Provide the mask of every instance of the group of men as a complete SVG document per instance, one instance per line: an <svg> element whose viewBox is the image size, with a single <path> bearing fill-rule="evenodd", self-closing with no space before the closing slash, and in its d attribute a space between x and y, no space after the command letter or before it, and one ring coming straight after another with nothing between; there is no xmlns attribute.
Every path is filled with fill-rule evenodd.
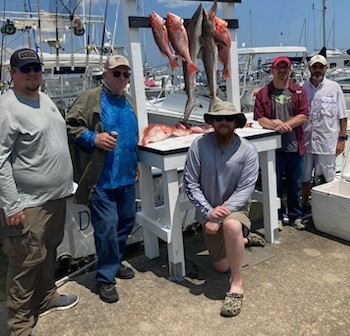
<svg viewBox="0 0 350 336"><path fill-rule="evenodd" d="M257 93L254 111L254 118L265 128L276 130L282 134L282 146L276 153L277 190L278 196L282 199L285 189L287 197L287 207L281 202L278 225L282 231L284 220L289 221L295 228L301 230L306 228L302 220L303 216L310 211L310 200L311 181L322 179L327 182L333 181L336 173L336 156L344 152L347 127L347 114L345 100L340 85L330 80L325 77L328 65L326 57L320 55L315 55L309 60L310 79L305 82L302 87L292 82L289 77L292 71L290 59L282 55L274 59L270 70L273 77L272 81Z"/></svg>
<svg viewBox="0 0 350 336"><path fill-rule="evenodd" d="M39 317L52 311L69 309L77 304L79 299L76 295L58 294L54 278L57 248L63 239L66 213L66 198L73 193L73 180L80 184L74 196L77 203L86 204L90 208L97 256L96 273L96 290L102 300L111 304L119 300L115 277L130 279L135 275L133 270L122 263L127 238L131 231L135 220L135 184L138 178L137 157L138 127L133 100L125 91L131 75L131 68L127 59L119 55L110 56L105 65L101 87L83 92L74 103L64 120L54 103L47 95L39 91L42 80L42 63L35 50L21 49L14 52L10 59L13 87L0 98L0 213L5 230L3 249L9 258L8 275L8 325L11 336L35 335L34 328ZM251 232L251 223L249 218L250 200L259 172L258 153L253 144L235 134L235 129L244 127L247 118L229 102L217 102L212 110L204 115L205 120L215 131L196 139L189 148L184 170L184 181L188 197L196 206L196 219L202 226L205 240L213 266L217 272L231 272L230 287L222 304L221 315L231 317L240 313L244 296L242 274L244 245L265 245L264 238ZM276 152L278 196L282 197L284 178L287 191L287 205L280 208L279 225L282 229L282 216L288 216L291 224L298 229L306 228L302 222L303 208L307 209L313 170L328 182L335 177L335 157L344 150L347 120L344 99L339 85L325 78L328 60L318 54L309 61L311 79L302 87L290 81L291 63L286 56L276 57L270 70L274 80L257 94L254 115L262 127L275 130L282 134L282 148Z"/></svg>
<svg viewBox="0 0 350 336"><path fill-rule="evenodd" d="M51 99L39 90L42 82L42 62L35 51L26 48L15 51L10 60L13 87L0 97L0 197L1 221L4 226L4 236L3 249L9 260L7 282L8 328L11 336L21 336L36 335L34 328L39 317L57 310L64 310L74 307L80 299L75 295L63 295L58 293L55 283L56 251L63 239L66 216L66 198L73 194L73 179L80 184L75 194L75 202L89 206L94 233L97 258L96 271L96 290L102 300L111 303L120 300L115 286L116 278L132 279L135 271L121 263L126 247L126 241L133 227L136 212L135 201L135 185L138 178L137 157L138 127L133 101L125 91L131 75L130 63L123 56L115 55L108 58L102 77L102 86L84 92L77 98L65 120Z"/></svg>

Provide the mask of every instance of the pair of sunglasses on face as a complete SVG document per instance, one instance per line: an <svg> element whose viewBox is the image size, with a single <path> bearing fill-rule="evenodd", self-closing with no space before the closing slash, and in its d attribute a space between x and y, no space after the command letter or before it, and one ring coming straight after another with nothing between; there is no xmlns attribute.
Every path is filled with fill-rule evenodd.
<svg viewBox="0 0 350 336"><path fill-rule="evenodd" d="M211 119L214 121L222 121L224 120L228 122L232 122L234 119L234 115L230 115L226 116L211 116Z"/></svg>
<svg viewBox="0 0 350 336"><path fill-rule="evenodd" d="M32 70L35 74L36 73L42 72L42 66L39 64L31 66L23 66L19 68L20 72L23 74L27 74L31 72Z"/></svg>
<svg viewBox="0 0 350 336"><path fill-rule="evenodd" d="M123 73L124 78L126 79L130 78L131 74L130 72L124 72L116 70L114 71L112 71L114 77L117 78L119 78Z"/></svg>

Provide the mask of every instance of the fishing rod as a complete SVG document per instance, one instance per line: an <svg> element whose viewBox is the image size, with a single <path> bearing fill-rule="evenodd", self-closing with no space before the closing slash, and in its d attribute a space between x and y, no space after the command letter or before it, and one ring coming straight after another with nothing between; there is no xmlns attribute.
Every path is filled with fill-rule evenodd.
<svg viewBox="0 0 350 336"><path fill-rule="evenodd" d="M3 93L5 89L4 76L3 72L4 70L3 58L4 48L3 49L4 45L5 35L3 32L1 42L1 51L0 62L1 66L0 71L0 78L1 94ZM4 23L5 21L5 14L6 4L6 0L4 0L3 20Z"/></svg>
<svg viewBox="0 0 350 336"><path fill-rule="evenodd" d="M71 67L72 71L74 68L74 35L78 35L79 36L83 35L85 30L82 26L82 24L79 19L75 19L74 17L76 9L78 8L81 2L81 0L77 0L75 5L73 9L73 11L71 7L69 9L66 5L62 0L59 0L62 5L66 11L69 15L69 19L71 24ZM68 2L71 4L71 1Z"/></svg>
<svg viewBox="0 0 350 336"><path fill-rule="evenodd" d="M88 17L89 15L88 22L88 28L86 50L86 68L85 72L87 72L89 68L89 58L90 52L92 48L92 47L90 44L90 40L92 21L91 23L92 7L92 0L90 0L89 9Z"/></svg>
<svg viewBox="0 0 350 336"><path fill-rule="evenodd" d="M58 72L60 70L59 61L59 49L61 48L59 40L58 22L58 0L55 0L55 26L56 41L55 45L56 53L56 68Z"/></svg>
<svg viewBox="0 0 350 336"><path fill-rule="evenodd" d="M105 36L106 22L107 12L108 4L108 0L106 0L105 10L104 15L104 19L102 35L101 49L100 60L100 66L102 69L102 62L104 51L104 42Z"/></svg>

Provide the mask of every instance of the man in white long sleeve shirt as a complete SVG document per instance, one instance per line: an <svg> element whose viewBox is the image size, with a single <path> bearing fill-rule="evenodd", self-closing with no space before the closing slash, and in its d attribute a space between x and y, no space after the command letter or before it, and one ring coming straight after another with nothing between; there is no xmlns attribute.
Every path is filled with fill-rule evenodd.
<svg viewBox="0 0 350 336"><path fill-rule="evenodd" d="M236 128L244 127L246 119L243 113L237 112L233 104L227 101L215 103L213 112L204 114L205 121L213 126L214 132L205 135L195 140L190 147L188 152L184 170L184 180L187 196L196 205L196 219L202 226L205 240L213 266L217 272L231 271L231 279L230 290L226 294L221 311L222 316L234 316L240 314L243 298L242 269L245 243L249 243L249 235L251 224L248 216L249 212L251 195L254 190L259 167L257 150L254 145L247 140L240 137L234 132ZM260 236L262 245L264 245L264 241Z"/></svg>
<svg viewBox="0 0 350 336"><path fill-rule="evenodd" d="M327 60L323 55L315 55L310 59L309 68L311 75L309 81L306 81L303 86L307 92L310 111L308 121L303 125L306 150L304 170L302 180L302 202L304 214L311 210L309 202L312 175L316 178L323 176L325 182L332 182L336 173L336 156L340 155L344 150L347 137L346 133L347 129L347 116L345 99L343 93L339 84L325 77L328 65Z"/></svg>

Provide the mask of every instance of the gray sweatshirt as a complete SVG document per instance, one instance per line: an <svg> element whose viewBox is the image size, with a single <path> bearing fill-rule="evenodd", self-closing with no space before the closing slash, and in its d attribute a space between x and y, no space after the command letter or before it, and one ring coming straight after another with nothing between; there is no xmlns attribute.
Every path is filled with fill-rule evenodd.
<svg viewBox="0 0 350 336"><path fill-rule="evenodd" d="M39 206L50 200L60 199L69 195L73 192L72 167L68 145L66 128L64 119L51 99L45 94L40 91L38 107L34 107L18 100L13 90L9 91L0 97L0 208L4 209L6 217L10 216L28 207Z"/></svg>
<svg viewBox="0 0 350 336"><path fill-rule="evenodd" d="M249 201L254 190L259 168L258 155L257 151L254 145L247 140L236 136L235 140L227 147L222 151L216 141L214 133L210 133L196 139L191 145L188 152L184 169L184 182L187 195L189 199L196 207L196 219L199 223L203 224L210 219L210 211L217 206L223 204L232 212L241 210L245 204Z"/></svg>

